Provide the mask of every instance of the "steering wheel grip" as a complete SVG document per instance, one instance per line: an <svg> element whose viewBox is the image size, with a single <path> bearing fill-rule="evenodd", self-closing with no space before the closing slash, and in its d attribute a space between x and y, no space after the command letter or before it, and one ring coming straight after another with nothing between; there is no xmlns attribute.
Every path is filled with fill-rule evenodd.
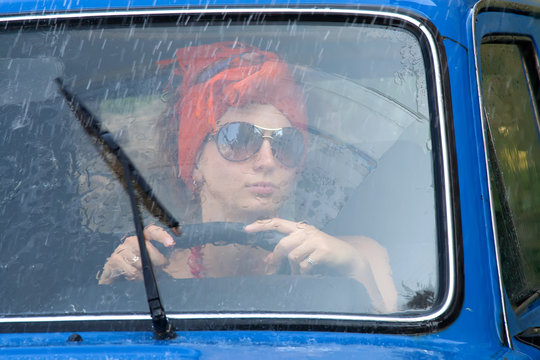
<svg viewBox="0 0 540 360"><path fill-rule="evenodd" d="M175 248L186 249L207 244L220 245L237 244L249 246L258 247L268 251L272 251L276 245L285 235L277 231L265 231L254 233L248 233L243 229L247 224L228 222L206 222L208 223L187 224L181 226L180 235L175 237L176 245L172 248L167 248L157 242L153 243L165 256Z"/></svg>

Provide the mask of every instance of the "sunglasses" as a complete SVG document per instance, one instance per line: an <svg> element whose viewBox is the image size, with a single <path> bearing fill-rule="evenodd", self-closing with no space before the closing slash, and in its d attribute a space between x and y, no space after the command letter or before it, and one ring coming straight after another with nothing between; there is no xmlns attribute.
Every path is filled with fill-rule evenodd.
<svg viewBox="0 0 540 360"><path fill-rule="evenodd" d="M272 150L273 156L285 166L291 168L296 167L302 160L304 153L304 139L302 133L294 127L272 128L267 128L244 122L233 122L221 127L216 134L211 135L217 146L219 152L226 160L238 162L247 160L259 151L265 139L269 140Z"/></svg>

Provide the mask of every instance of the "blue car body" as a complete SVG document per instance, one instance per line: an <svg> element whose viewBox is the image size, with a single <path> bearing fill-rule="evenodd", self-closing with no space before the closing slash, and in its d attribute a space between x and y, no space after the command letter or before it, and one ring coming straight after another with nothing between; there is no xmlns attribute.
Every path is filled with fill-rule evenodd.
<svg viewBox="0 0 540 360"><path fill-rule="evenodd" d="M187 359L320 358L343 359L361 358L378 359L471 359L539 359L540 299L539 288L529 302L517 311L511 304L503 283L494 224L481 97L478 53L481 39L488 34L507 33L531 38L536 53L540 52L540 5L534 1L505 2L499 1L380 0L340 1L269 1L215 0L207 2L195 1L138 0L44 1L5 0L0 3L0 22L5 22L34 17L89 17L157 14L164 11L197 13L231 11L297 14L316 14L321 22L331 15L333 20L347 22L360 12L387 14L406 17L418 27L432 34L436 42L431 45L439 64L433 66L440 74L442 95L438 100L446 114L449 131L448 148L454 161L447 175L454 188L453 198L455 239L450 250L455 255L453 283L449 285L451 295L443 312L437 316L408 322L397 319L393 322L335 320L334 326L319 326L316 322L294 326L264 319L236 326L204 325L191 326L189 322L177 324L178 337L171 340L154 340L149 317L143 316L133 321L111 320L99 330L80 325L95 321L92 317L47 318L37 319L0 317L0 358L5 359L40 359L59 358L82 359ZM130 330L130 323L137 323L136 330Z"/></svg>

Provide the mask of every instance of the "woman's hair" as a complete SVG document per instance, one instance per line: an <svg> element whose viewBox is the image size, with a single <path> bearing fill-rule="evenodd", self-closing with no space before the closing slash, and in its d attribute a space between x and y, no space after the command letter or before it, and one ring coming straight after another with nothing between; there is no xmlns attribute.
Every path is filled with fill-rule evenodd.
<svg viewBox="0 0 540 360"><path fill-rule="evenodd" d="M274 53L261 50L255 47L236 42L221 42L213 44L181 48L176 51L176 58L159 62L160 67L174 64L172 86L175 77L182 77L181 85L175 89L171 103L167 110L162 116L168 123L168 133L176 134L175 148L169 148L166 152L175 156L179 175L187 186L193 191L193 182L192 175L200 149L208 134L216 130L216 123L230 107L242 107L252 104L271 104L286 116L293 126L301 130L307 142L307 119L302 91L296 84L288 65Z"/></svg>

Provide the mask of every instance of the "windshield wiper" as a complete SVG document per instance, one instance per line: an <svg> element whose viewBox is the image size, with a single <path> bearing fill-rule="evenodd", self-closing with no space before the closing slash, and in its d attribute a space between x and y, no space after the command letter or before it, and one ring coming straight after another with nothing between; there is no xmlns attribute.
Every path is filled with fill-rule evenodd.
<svg viewBox="0 0 540 360"><path fill-rule="evenodd" d="M143 224L132 181L136 182L145 197L155 204L160 211L163 219L177 235L179 223L166 209L153 194L151 186L146 182L131 160L114 139L111 133L102 128L100 120L73 94L65 88L61 79L55 79L61 93L69 104L73 113L87 132L104 144L106 149L114 155L122 166L125 183L130 201L140 252L145 289L156 339L172 339L176 337L175 329L166 316L160 297L156 279L143 234Z"/></svg>

